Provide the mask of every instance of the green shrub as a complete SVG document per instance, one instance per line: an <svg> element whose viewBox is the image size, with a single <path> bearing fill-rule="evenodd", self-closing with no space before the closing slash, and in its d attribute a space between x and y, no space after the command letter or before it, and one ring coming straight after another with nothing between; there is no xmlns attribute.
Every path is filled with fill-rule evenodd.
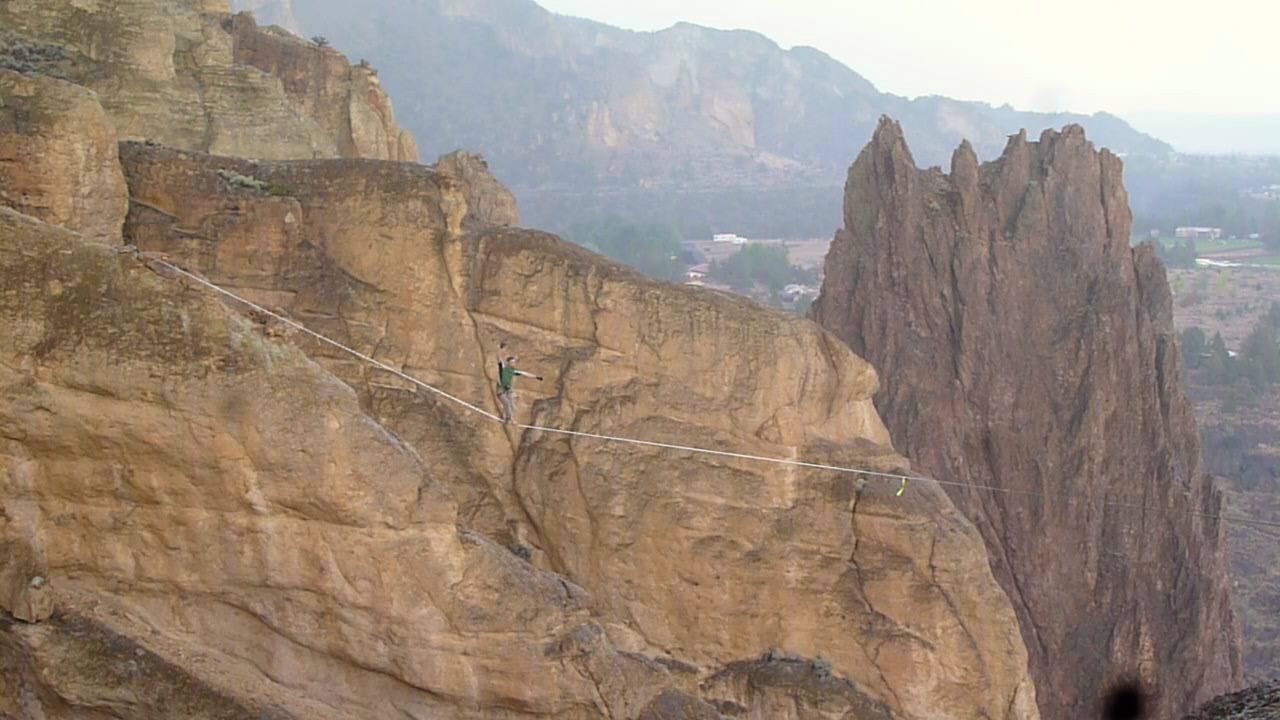
<svg viewBox="0 0 1280 720"><path fill-rule="evenodd" d="M218 169L217 174L230 185L266 193L275 196L291 196L292 192L285 187L273 182L260 180L251 176L244 175L232 170L224 169Z"/></svg>
<svg viewBox="0 0 1280 720"><path fill-rule="evenodd" d="M569 233L569 239L590 250L600 253L658 279L673 281L684 281L686 268L680 259L682 240L674 228L664 225L635 223L617 220L608 220L574 226Z"/></svg>

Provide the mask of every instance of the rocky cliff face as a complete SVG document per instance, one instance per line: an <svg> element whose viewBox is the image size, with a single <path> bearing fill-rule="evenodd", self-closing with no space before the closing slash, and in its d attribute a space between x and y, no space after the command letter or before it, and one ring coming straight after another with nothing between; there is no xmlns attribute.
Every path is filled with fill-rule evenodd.
<svg viewBox="0 0 1280 720"><path fill-rule="evenodd" d="M183 2L160 13L149 0L72 6L11 0L0 11L18 30L71 49L66 74L96 89L108 112L93 111L93 94L30 74L5 79L6 134L47 153L18 155L0 175L8 209L0 209L0 716L68 718L392 717L483 718L963 717L1033 720L1039 716L1013 609L992 576L980 535L932 483L913 483L907 500L866 477L502 427L199 289L157 265L111 248L123 240L161 254L368 354L492 410L496 343L505 338L546 383L521 386L520 417L545 426L884 470L904 467L872 405L875 371L818 326L726 296L653 282L548 235L515 229L516 204L476 157L458 153L431 167L377 160L252 161L127 142L113 155L104 116L126 137L142 134L196 147L234 147L270 158L303 155L317 137L342 153L342 119L308 97L342 99L342 67L281 39L242 40L257 29L207 3ZM121 173L131 194L122 237L119 233ZM400 147L388 131L366 147Z"/></svg>
<svg viewBox="0 0 1280 720"><path fill-rule="evenodd" d="M449 155L434 168L376 161L252 162L131 143L112 153L109 129L91 94L55 79L24 75L3 78L13 140L48 153L17 155L4 172L5 203L93 236L0 210L0 659L0 714L18 717L185 717L657 718L759 715L794 718L958 715L1030 720L1038 715L1013 612L990 573L979 536L937 488L917 483L910 504L859 477L503 429L251 314L245 318L180 280L109 248L119 241L121 164L132 195L123 239L163 253L363 351L492 408L492 351L502 337L551 380L522 401L523 416L551 426L883 469L902 467L869 400L878 383L871 368L813 325L730 298L652 282L546 235L517 230L515 202L473 155Z"/></svg>
<svg viewBox="0 0 1280 720"><path fill-rule="evenodd" d="M438 169L373 162L254 163L130 144L121 151L133 199L125 236L146 250L162 252L255 300L277 307L323 333L492 409L493 353L502 338L548 381L524 388L520 419L552 427L880 468L901 466L869 401L877 385L872 369L814 326L727 296L653 282L544 234L493 226L504 219L478 182L462 184L453 158ZM940 491L923 482L904 503L884 483L674 452L500 427L333 351L296 338L308 352L354 388L373 418L412 446L458 504L458 523L585 587L609 644L626 652L672 659L696 680L704 697L744 708L793 707L791 717L815 717L828 702L926 718L943 708L957 716L1036 717L1014 615L991 577L979 539ZM225 177L252 178L273 193L237 186Z"/></svg>
<svg viewBox="0 0 1280 720"><path fill-rule="evenodd" d="M296 35L301 35L301 30L293 14L292 5L292 0L231 0L232 10L236 12L248 11L253 13L257 21L265 25L273 25L278 26Z"/></svg>
<svg viewBox="0 0 1280 720"><path fill-rule="evenodd" d="M419 155L413 137L397 125L389 96L382 91L377 73L366 61L352 67L342 54L328 47L320 47L292 35L258 27L251 15L240 14L231 19L230 33L233 41L233 59L238 64L255 68L279 80L289 103L298 116L316 121L329 137L336 138L338 157L416 161Z"/></svg>
<svg viewBox="0 0 1280 720"><path fill-rule="evenodd" d="M885 381L876 403L898 447L915 460L920 471L950 481L996 488L946 488L983 533L995 572L1017 608L1045 718L1084 718L1102 685L1119 673L1137 671L1154 683L1159 698L1157 717L1170 718L1241 682L1238 631L1228 598L1219 493L1202 469L1195 427L1182 387L1165 273L1148 247L1129 248L1131 222L1117 157L1095 151L1078 126L1044 133L1037 143L1016 135L997 162L981 165L967 143L954 153L950 175L917 169L898 125L885 119L848 174L844 224L827 259L825 285L812 315L880 368Z"/></svg>
<svg viewBox="0 0 1280 720"><path fill-rule="evenodd" d="M541 571L474 533L460 532L454 501L418 453L361 411L356 393L271 332L128 257L0 208L0 481L0 538L26 558L15 571L15 552L0 557L1 577L53 589L59 609L52 619L32 626L5 620L0 627L0 713L16 717L240 718L634 716L671 676L658 663L616 653L587 614L587 595L560 577Z"/></svg>
<svg viewBox="0 0 1280 720"><path fill-rule="evenodd" d="M108 3L72 3L37 0L12 0L0 5L0 25L24 37L61 46L68 55L68 78L97 92L121 139L150 139L170 146L265 158L307 158L365 157L416 161L417 153L411 138L394 123L389 100L369 67L351 67L340 54L282 34L257 28L248 16L231 18L226 0L182 0L173 3L148 0Z"/></svg>
<svg viewBox="0 0 1280 720"><path fill-rule="evenodd" d="M1185 720L1269 720L1280 715L1280 682L1272 681L1233 694L1220 697L1207 704L1196 712L1187 716Z"/></svg>
<svg viewBox="0 0 1280 720"><path fill-rule="evenodd" d="M44 75L0 70L0 204L53 224L73 230L99 242L118 241L127 207L127 189L118 159L116 133L93 94L83 88Z"/></svg>

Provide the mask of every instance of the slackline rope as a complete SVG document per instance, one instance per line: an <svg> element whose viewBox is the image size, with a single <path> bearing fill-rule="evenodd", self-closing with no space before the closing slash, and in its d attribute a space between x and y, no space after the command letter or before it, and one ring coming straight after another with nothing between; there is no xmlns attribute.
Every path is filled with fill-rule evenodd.
<svg viewBox="0 0 1280 720"><path fill-rule="evenodd" d="M1075 497L1062 493L1047 493L944 480L923 476L879 471L705 448L527 424L511 423L516 428L639 446L652 447L729 458L850 474L902 482L895 495L902 496L909 480L932 482L942 485L1009 494L1075 501ZM495 423L504 424L500 417L478 406L427 383L313 330L300 323L257 304L151 253L142 253L130 246L116 251L132 254L141 260L161 266L217 293L273 318L299 331L442 398L465 408ZM1211 514L1189 510L1184 512L1193 516L1247 526L1280 528L1280 523L1249 518ZM1103 505L1145 510L1160 510L1154 506L1103 500Z"/></svg>

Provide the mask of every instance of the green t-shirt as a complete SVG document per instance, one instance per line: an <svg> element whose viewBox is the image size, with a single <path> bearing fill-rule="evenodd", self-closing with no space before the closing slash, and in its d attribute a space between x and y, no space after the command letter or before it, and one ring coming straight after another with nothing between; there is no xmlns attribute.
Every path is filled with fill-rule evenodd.
<svg viewBox="0 0 1280 720"><path fill-rule="evenodd" d="M511 390L514 379L516 375L516 368L507 364L501 364L500 369L499 386L502 391Z"/></svg>

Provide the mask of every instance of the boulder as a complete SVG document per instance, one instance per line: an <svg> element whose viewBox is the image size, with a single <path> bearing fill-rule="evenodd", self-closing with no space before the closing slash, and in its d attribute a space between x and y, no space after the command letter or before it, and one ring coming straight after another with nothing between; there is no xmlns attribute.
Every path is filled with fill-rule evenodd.
<svg viewBox="0 0 1280 720"><path fill-rule="evenodd" d="M128 204L127 189L118 159L116 132L93 93L81 87L41 74L0 70L0 204L48 222L77 232L97 242L118 243Z"/></svg>

